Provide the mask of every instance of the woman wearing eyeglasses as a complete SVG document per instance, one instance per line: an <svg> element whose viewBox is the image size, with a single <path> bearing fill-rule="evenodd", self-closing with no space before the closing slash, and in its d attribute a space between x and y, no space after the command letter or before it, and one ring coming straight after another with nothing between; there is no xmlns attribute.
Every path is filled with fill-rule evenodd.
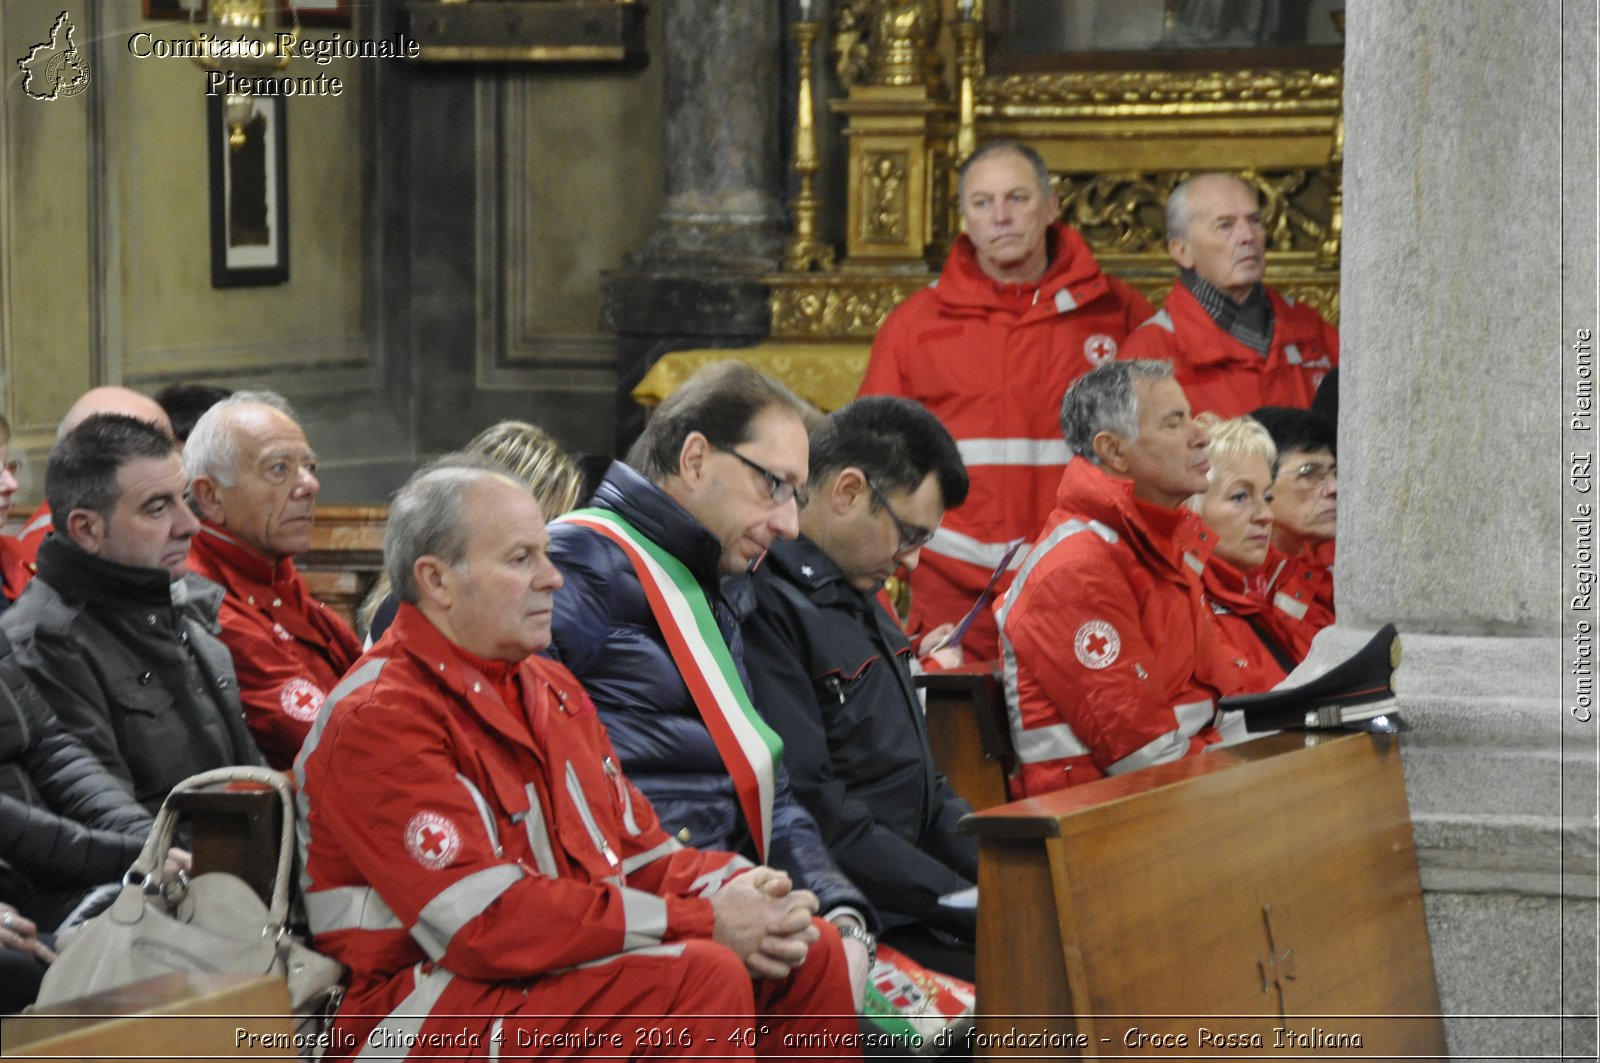
<svg viewBox="0 0 1600 1063"><path fill-rule="evenodd" d="M1334 566L1338 484L1335 427L1310 410L1288 407L1261 407L1250 414L1270 432L1280 457L1273 485L1273 548L1288 558L1272 579L1271 590L1304 609L1305 646L1293 648L1303 658L1312 635L1335 622Z"/></svg>
<svg viewBox="0 0 1600 1063"><path fill-rule="evenodd" d="M15 600L32 576L33 568L17 539L10 536L0 536L0 612ZM0 526L4 525L9 516L14 497L19 488L19 482L16 475L18 463L12 460L10 454L11 433L9 423L0 415Z"/></svg>

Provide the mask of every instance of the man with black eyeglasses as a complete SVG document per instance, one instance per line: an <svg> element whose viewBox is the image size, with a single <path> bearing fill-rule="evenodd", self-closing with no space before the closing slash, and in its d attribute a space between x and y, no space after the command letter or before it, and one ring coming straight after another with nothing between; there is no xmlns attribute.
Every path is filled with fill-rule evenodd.
<svg viewBox="0 0 1600 1063"><path fill-rule="evenodd" d="M746 659L758 708L785 742L785 767L840 865L866 893L884 923L884 940L926 965L970 981L974 976L975 909L956 896L974 886L977 870L977 839L956 834L956 823L972 809L935 769L911 669L913 650L896 621L875 594L899 563L912 570L947 510L965 501L969 481L955 441L935 416L911 399L880 396L857 399L826 418L811 434L810 502L800 512L800 538L775 544L756 579L757 610L745 622Z"/></svg>
<svg viewBox="0 0 1600 1063"><path fill-rule="evenodd" d="M795 538L806 493L808 448L803 404L779 383L742 363L724 361L697 371L656 410L623 463L612 463L589 505L551 524L551 554L566 580L555 596L553 632L555 654L583 683L601 715L626 775L649 799L675 841L697 848L734 851L788 873L787 884L816 893L820 911L844 939L855 999L859 1002L875 940L876 916L866 899L836 866L808 811L796 800L783 765L783 743L752 705L739 623L755 604L748 574L760 565L775 541Z"/></svg>
<svg viewBox="0 0 1600 1063"><path fill-rule="evenodd" d="M1273 527L1272 549L1262 570L1268 573L1269 587L1279 607L1300 615L1305 622L1295 626L1304 633L1304 644L1288 648L1303 658L1315 634L1335 621L1334 566L1338 484L1335 428L1317 413L1293 407L1263 406L1249 414L1269 431L1280 455L1272 490Z"/></svg>

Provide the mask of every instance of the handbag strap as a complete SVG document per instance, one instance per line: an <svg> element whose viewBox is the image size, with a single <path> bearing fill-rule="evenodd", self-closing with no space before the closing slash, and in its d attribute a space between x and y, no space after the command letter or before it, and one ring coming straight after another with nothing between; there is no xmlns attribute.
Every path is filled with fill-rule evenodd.
<svg viewBox="0 0 1600 1063"><path fill-rule="evenodd" d="M171 801L177 794L206 789L220 784L250 782L266 785L276 792L282 808L282 828L277 865L268 915L274 926L281 927L287 922L289 905L289 885L293 863L295 819L292 787L286 775L268 768L249 766L231 766L196 774L178 783L163 802L140 855L123 878L124 884L130 884L136 880L148 890L151 884L159 887L165 884L164 871L166 853L170 849L178 818Z"/></svg>

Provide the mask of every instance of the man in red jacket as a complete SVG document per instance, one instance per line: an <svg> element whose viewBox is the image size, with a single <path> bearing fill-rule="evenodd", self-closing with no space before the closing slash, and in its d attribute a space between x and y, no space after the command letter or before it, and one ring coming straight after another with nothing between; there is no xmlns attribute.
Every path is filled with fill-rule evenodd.
<svg viewBox="0 0 1600 1063"><path fill-rule="evenodd" d="M317 493L316 457L285 400L271 391L247 391L234 394L209 409L195 425L182 455L191 480L190 492L203 525L191 548L189 568L223 587L226 594L220 612L221 636L233 657L247 724L271 767L288 770L325 695L361 654L360 642L344 621L311 596L292 559L309 549Z"/></svg>
<svg viewBox="0 0 1600 1063"><path fill-rule="evenodd" d="M961 167L959 200L965 231L952 250L937 283L911 296L892 312L876 336L860 393L901 395L917 400L937 416L956 440L972 483L966 504L951 513L924 550L920 567L912 575L913 609L922 630L959 620L973 605L1012 540L1033 538L1042 526L1067 458L1056 422L1062 396L1071 382L1115 355L1126 336L1153 312L1145 298L1127 284L1102 272L1082 236L1057 220L1060 208L1043 161L1030 147L1011 140L981 146ZM985 614L969 629L964 646L969 658L995 659L998 649L992 617Z"/></svg>
<svg viewBox="0 0 1600 1063"><path fill-rule="evenodd" d="M1212 412L1226 420L1265 404L1309 408L1320 382L1338 362L1339 334L1313 307L1297 302L1264 285L1266 235L1256 190L1232 175L1213 173L1193 177L1174 188L1165 209L1169 252L1179 268L1179 276L1160 313L1137 329L1123 346L1120 358L1172 361L1178 380L1196 412Z"/></svg>
<svg viewBox="0 0 1600 1063"><path fill-rule="evenodd" d="M1060 424L1072 457L1060 481L1056 507L998 609L1010 725L1017 755L1016 796L1036 795L1188 756L1218 741L1216 698L1238 691L1237 671L1220 651L1200 580L1213 545L1211 533L1183 501L1207 488L1207 431L1197 423L1168 363L1117 360L1076 381L1064 399Z"/></svg>
<svg viewBox="0 0 1600 1063"><path fill-rule="evenodd" d="M750 1058L771 1055L859 1059L853 999L839 933L814 916L818 900L770 867L755 867L735 854L689 849L663 830L650 804L622 772L592 701L570 671L538 653L550 644L554 593L562 584L539 507L522 483L485 459L457 455L420 471L395 498L385 539L385 564L402 605L388 632L329 695L296 766L306 910L317 947L351 968L350 987L331 1032L331 1059L361 1053L419 1057Z"/></svg>

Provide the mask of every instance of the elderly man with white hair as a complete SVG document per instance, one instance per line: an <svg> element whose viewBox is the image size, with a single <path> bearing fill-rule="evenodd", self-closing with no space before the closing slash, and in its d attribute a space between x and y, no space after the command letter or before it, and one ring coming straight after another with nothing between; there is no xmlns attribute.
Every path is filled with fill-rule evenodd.
<svg viewBox="0 0 1600 1063"><path fill-rule="evenodd" d="M1168 363L1114 361L1075 381L1063 400L1060 424L1071 457L1058 487L1056 508L997 610L1010 724L1017 756L1016 796L1032 796L1188 756L1222 739L1215 725L1217 698L1240 690L1237 672L1219 646L1200 580L1215 538L1184 502L1207 488L1209 433L1195 419Z"/></svg>
<svg viewBox="0 0 1600 1063"><path fill-rule="evenodd" d="M192 570L225 588L220 614L221 636L233 656L247 724L271 767L289 769L326 694L361 654L361 644L344 620L312 597L292 558L309 550L317 494L316 457L286 400L271 391L242 391L212 406L194 426L183 454L195 509L202 522L188 561Z"/></svg>
<svg viewBox="0 0 1600 1063"><path fill-rule="evenodd" d="M1257 191L1235 175L1208 172L1190 178L1173 189L1166 206L1168 249L1180 272L1161 312L1130 334L1118 357L1169 361L1196 412L1212 412L1223 418L1236 417L1262 405L1309 407L1322 380L1339 361L1339 334L1315 309L1264 285L1266 233Z"/></svg>

